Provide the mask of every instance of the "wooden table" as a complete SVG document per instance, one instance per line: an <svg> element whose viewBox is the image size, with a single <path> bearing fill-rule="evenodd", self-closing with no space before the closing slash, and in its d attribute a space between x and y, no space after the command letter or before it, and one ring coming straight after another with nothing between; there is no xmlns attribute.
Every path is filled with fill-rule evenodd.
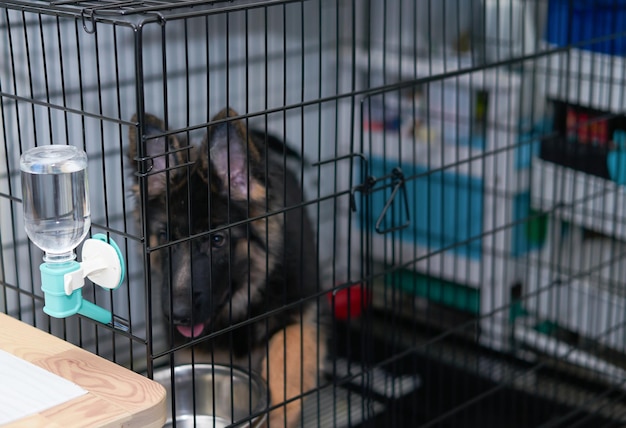
<svg viewBox="0 0 626 428"><path fill-rule="evenodd" d="M8 428L45 426L58 428L81 427L162 427L166 417L166 391L160 384L33 327L0 313L0 349L41 367L76 384L87 391L85 395L34 415L29 416L4 426Z"/></svg>

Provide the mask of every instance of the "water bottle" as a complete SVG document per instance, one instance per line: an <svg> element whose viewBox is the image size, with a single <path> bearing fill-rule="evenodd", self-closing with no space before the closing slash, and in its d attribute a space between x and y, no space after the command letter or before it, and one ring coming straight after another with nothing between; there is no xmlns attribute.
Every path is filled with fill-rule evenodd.
<svg viewBox="0 0 626 428"><path fill-rule="evenodd" d="M81 243L88 233L91 224L88 192L87 167L87 157L85 152L77 147L66 145L47 145L30 149L22 154L20 162L25 229L30 240L45 252L44 261L52 263L61 263L75 259L74 249Z"/></svg>

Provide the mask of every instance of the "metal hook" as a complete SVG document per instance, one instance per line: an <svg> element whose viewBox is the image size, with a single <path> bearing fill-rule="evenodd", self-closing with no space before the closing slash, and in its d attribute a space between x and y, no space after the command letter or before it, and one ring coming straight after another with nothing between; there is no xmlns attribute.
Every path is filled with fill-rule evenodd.
<svg viewBox="0 0 626 428"><path fill-rule="evenodd" d="M410 212L408 204L408 200L406 191L405 180L402 170L398 167L397 167L392 170L392 179L393 189L389 197L386 202L384 207L375 224L376 233L383 234L402 229L408 227L410 223ZM401 204L404 204L406 220L403 224L397 226L393 226L386 229L381 229L381 225L388 211L395 199L399 191L401 191Z"/></svg>
<svg viewBox="0 0 626 428"><path fill-rule="evenodd" d="M96 23L94 17L94 13L93 9L88 9L86 8L81 11L82 24L84 31L88 33L89 34L94 34L96 31ZM91 23L91 28L88 28L86 18L88 18Z"/></svg>

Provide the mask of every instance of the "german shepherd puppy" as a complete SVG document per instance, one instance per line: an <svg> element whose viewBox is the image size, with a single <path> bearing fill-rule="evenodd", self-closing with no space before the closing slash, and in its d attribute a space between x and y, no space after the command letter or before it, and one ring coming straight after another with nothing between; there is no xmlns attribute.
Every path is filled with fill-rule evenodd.
<svg viewBox="0 0 626 428"><path fill-rule="evenodd" d="M163 312L177 344L194 340L194 361L234 364L260 372L268 383L272 406L277 406L270 414L270 427L298 425L302 399L281 405L313 388L317 385L319 363L324 359L325 350L323 337L318 329L317 302L308 298L318 292L317 262L313 231L304 208L300 207L303 197L300 184L292 172L285 168L286 145L273 137L249 130L234 111L225 109L214 117L200 146L194 147L175 135L151 137L165 132L163 121L151 115L146 115L145 159L137 159L137 147L141 142L134 127L130 132L129 156L135 166L138 160L147 164L145 191L148 201L144 211L136 213L146 222L150 247L160 247L151 256L152 280L161 282ZM139 197L139 182L132 191Z"/></svg>

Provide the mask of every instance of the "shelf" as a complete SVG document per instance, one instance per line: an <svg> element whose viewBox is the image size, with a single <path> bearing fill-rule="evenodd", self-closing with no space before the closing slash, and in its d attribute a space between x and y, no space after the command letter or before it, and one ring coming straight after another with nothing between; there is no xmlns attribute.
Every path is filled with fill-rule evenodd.
<svg viewBox="0 0 626 428"><path fill-rule="evenodd" d="M600 285L594 278L560 274L546 266L531 265L527 266L524 293L526 297L522 302L523 307L536 319L547 321L588 338L594 338L600 343L620 351L624 350L624 343L623 339L626 334L626 296L616 287L610 288Z"/></svg>
<svg viewBox="0 0 626 428"><path fill-rule="evenodd" d="M539 59L534 70L537 74L537 83L544 86L547 97L596 109L616 113L623 113L626 94L624 87L626 83L626 58L602 53L572 48L566 51L551 54ZM545 50L558 49L556 46L546 45Z"/></svg>
<svg viewBox="0 0 626 428"><path fill-rule="evenodd" d="M381 73L387 71L389 76L400 76L407 79L411 78L440 76L446 74L458 78L458 83L485 88L496 88L500 90L508 90L521 84L521 77L517 74L498 68L491 67L471 72L465 71L481 65L472 60L472 55L419 57L375 48L368 50L357 48L355 52L356 67L362 70L368 70Z"/></svg>
<svg viewBox="0 0 626 428"><path fill-rule="evenodd" d="M457 173L462 173L467 175L482 176L484 158L479 157L483 152L465 145L455 145L444 143L435 135L435 131L431 131L432 138L428 141L392 131L378 132L368 132L363 130L364 150L371 156L380 159L387 159L391 166L395 166L400 163L427 166L433 170L441 168L450 169Z"/></svg>
<svg viewBox="0 0 626 428"><path fill-rule="evenodd" d="M531 206L535 209L600 233L626 241L626 189L612 181L536 158L532 162L531 185Z"/></svg>

